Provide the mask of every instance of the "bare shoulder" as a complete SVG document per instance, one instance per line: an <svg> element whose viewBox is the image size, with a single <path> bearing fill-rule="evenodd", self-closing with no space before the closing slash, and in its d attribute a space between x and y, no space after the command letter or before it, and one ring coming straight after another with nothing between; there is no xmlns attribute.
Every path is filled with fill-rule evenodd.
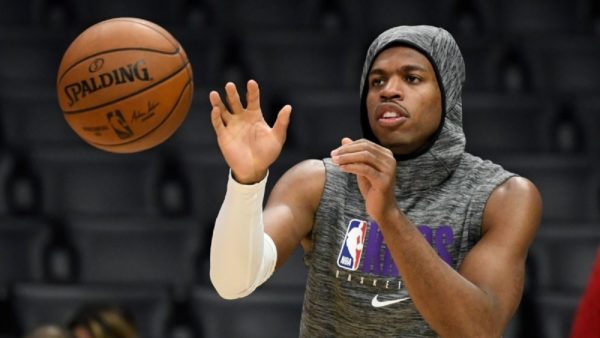
<svg viewBox="0 0 600 338"><path fill-rule="evenodd" d="M308 206L316 208L320 200L324 188L325 180L325 166L321 160L305 160L293 166L285 173L281 177L274 187L269 201L289 201L293 200L297 203L308 203Z"/></svg>
<svg viewBox="0 0 600 338"><path fill-rule="evenodd" d="M490 196L484 209L481 238L466 256L460 268L460 273L491 296L494 303L498 310L498 320L505 325L509 320L520 302L524 280L525 263L529 247L533 241L541 220L542 201L539 191L532 182L522 177L514 177L509 179L495 189Z"/></svg>
<svg viewBox="0 0 600 338"><path fill-rule="evenodd" d="M499 232L499 227L507 230L502 232L508 231L517 233L527 238L532 239L540 224L542 211L542 199L539 191L533 182L523 177L512 177L494 190L489 199L484 210L483 229L484 234L489 231L494 232Z"/></svg>
<svg viewBox="0 0 600 338"><path fill-rule="evenodd" d="M300 162L292 167L286 172L282 178L298 179L317 179L322 178L323 182L325 178L325 167L323 161L314 159L309 159Z"/></svg>
<svg viewBox="0 0 600 338"><path fill-rule="evenodd" d="M527 200L529 199L538 200L541 202L541 197L536 185L525 177L516 176L509 179L502 184L492 193L492 197L499 198L521 198Z"/></svg>
<svg viewBox="0 0 600 338"><path fill-rule="evenodd" d="M292 167L278 180L270 194L264 213L265 230L271 237L276 245L278 254L278 266L282 264L300 242L304 247L308 252L312 246L309 239L317 209L324 189L325 179L325 167L322 161L314 160L305 160Z"/></svg>

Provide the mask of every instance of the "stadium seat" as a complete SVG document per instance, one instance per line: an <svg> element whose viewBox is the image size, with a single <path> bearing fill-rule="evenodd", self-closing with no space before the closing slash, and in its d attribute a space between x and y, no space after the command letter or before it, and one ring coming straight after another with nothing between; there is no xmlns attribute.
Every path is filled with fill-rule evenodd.
<svg viewBox="0 0 600 338"><path fill-rule="evenodd" d="M42 198L42 210L47 215L61 218L67 216L86 214L113 215L145 215L157 213L156 183L160 161L156 153L151 151L124 156L101 151L83 143L83 140L81 146L65 147L38 147L30 151L27 156L30 161L31 167L40 178Z"/></svg>
<svg viewBox="0 0 600 338"><path fill-rule="evenodd" d="M105 217L95 216L71 218L67 221L66 233L75 252L77 264L78 280L83 283L138 283L159 284L168 285L177 297L182 297L193 282L196 260L203 243L197 222L193 219L144 217Z"/></svg>
<svg viewBox="0 0 600 338"><path fill-rule="evenodd" d="M482 0L455 0L446 5L451 8L446 15L447 24L442 25L448 30L457 38L464 37L465 39L486 36L497 36L497 25L495 22L494 9L493 4L488 1Z"/></svg>
<svg viewBox="0 0 600 338"><path fill-rule="evenodd" d="M66 325L72 316L83 306L93 304L107 304L121 306L133 314L136 323L141 337L154 338L164 338L167 330L168 321L171 309L171 302L168 291L161 287L142 285L61 285L39 284L18 284L14 290L14 309L22 332L30 332L33 328L50 323L61 325Z"/></svg>
<svg viewBox="0 0 600 338"><path fill-rule="evenodd" d="M303 297L303 290L290 289L282 290L258 289L252 294L242 299L236 300L224 300L211 288L199 288L195 288L192 298L192 309L194 320L198 323L201 336L205 338L236 337L255 338L275 338L298 337L299 331Z"/></svg>
<svg viewBox="0 0 600 338"><path fill-rule="evenodd" d="M579 296L577 295L552 292L542 292L536 299L536 303L540 317L541 327L542 332L538 332L538 337L551 338L560 338L569 337L572 323L579 300Z"/></svg>
<svg viewBox="0 0 600 338"><path fill-rule="evenodd" d="M600 6L597 2L593 1L584 1L584 4L586 4L584 12L585 12L589 15L586 18L585 25L584 25L586 33L597 34L600 32Z"/></svg>
<svg viewBox="0 0 600 338"><path fill-rule="evenodd" d="M160 215L166 217L189 217L192 213L192 204L191 197L192 193L190 187L189 181L185 176L179 160L178 160L175 152L166 148L168 150L161 150L164 154L159 172L157 186L155 194L157 198L157 202Z"/></svg>
<svg viewBox="0 0 600 338"><path fill-rule="evenodd" d="M587 223L571 222L543 222L530 249L529 254L531 282L530 292L533 300L533 310L537 315L541 333L537 331L538 337L555 338L569 336L572 321L580 298L588 282L600 243L600 224L596 222Z"/></svg>
<svg viewBox="0 0 600 338"><path fill-rule="evenodd" d="M173 18L175 18L172 27L176 29L180 29L190 30L197 34L199 30L216 29L222 29L226 22L227 13L225 11L225 2L217 0L174 0L170 2L173 8Z"/></svg>
<svg viewBox="0 0 600 338"><path fill-rule="evenodd" d="M530 179L540 190L544 205L543 210L543 217L545 221L578 221L582 222L599 220L599 178L592 161L584 155L572 155L524 153L515 153L513 154L495 155L488 158L509 170Z"/></svg>
<svg viewBox="0 0 600 338"><path fill-rule="evenodd" d="M41 213L41 187L40 178L35 172L27 158L20 151L8 150L0 152L0 185L2 189L0 208L1 212L8 215L37 215Z"/></svg>
<svg viewBox="0 0 600 338"><path fill-rule="evenodd" d="M224 11L229 14L226 19L228 29L233 30L247 30L262 29L266 30L273 29L295 29L307 27L308 22L306 1L301 1L290 3L286 3L275 0L264 0L248 2L241 0L228 0L224 4L225 6Z"/></svg>
<svg viewBox="0 0 600 338"><path fill-rule="evenodd" d="M220 73L225 65L222 65L231 51L225 50L224 35L213 29L204 29L199 32L186 28L177 27L179 28L170 30L171 33L180 44L186 53L192 68L194 84L195 88L207 88L214 89L213 87L217 85L222 88L224 84L219 83L220 77ZM201 99L197 95L199 91L196 90L193 102L194 105L196 100Z"/></svg>
<svg viewBox="0 0 600 338"><path fill-rule="evenodd" d="M585 12L584 1L558 0L551 3L535 0L511 0L496 2L495 11L497 18L496 22L498 23L501 32L509 34L530 34L534 35L553 34L567 34L580 33L583 29L582 24L585 17Z"/></svg>
<svg viewBox="0 0 600 338"><path fill-rule="evenodd" d="M14 90L4 90L0 95L0 105L2 133L8 146L12 148L26 149L30 147L45 145L52 145L61 146L78 144L82 141L68 125L59 106L56 92L54 86L30 91Z"/></svg>
<svg viewBox="0 0 600 338"><path fill-rule="evenodd" d="M455 36L465 62L466 72L466 79L463 89L466 93L473 92L512 93L530 94L535 91L534 85L540 82L532 68L527 57L518 43L511 39L498 35L459 35Z"/></svg>
<svg viewBox="0 0 600 338"><path fill-rule="evenodd" d="M20 1L18 2L12 2L8 5L4 6L2 11L0 11L0 27L23 27L30 26L32 22L32 1Z"/></svg>
<svg viewBox="0 0 600 338"><path fill-rule="evenodd" d="M12 90L19 89L25 93L31 92L37 88L54 88L58 69L61 59L69 44L75 37L74 32L59 32L40 29L14 29L0 30L0 90Z"/></svg>
<svg viewBox="0 0 600 338"><path fill-rule="evenodd" d="M536 289L557 292L569 292L577 295L583 292L588 280L595 259L595 255L600 244L600 223L596 222L588 223L583 223L563 221L554 223L548 222L542 224L530 249L530 253L535 277Z"/></svg>
<svg viewBox="0 0 600 338"><path fill-rule="evenodd" d="M216 152L210 154L190 151L180 157L183 172L190 185L193 216L204 222L208 221L213 222L217 215L225 194L229 168L220 154Z"/></svg>
<svg viewBox="0 0 600 338"><path fill-rule="evenodd" d="M466 78L463 89L464 92L487 92L500 90L499 71L499 65L501 61L502 54L505 42L495 37L493 38L466 36L457 36L456 39L465 63L466 71Z"/></svg>
<svg viewBox="0 0 600 338"><path fill-rule="evenodd" d="M23 282L44 282L46 278L46 266L50 239L52 235L50 225L43 219L38 217L14 216L1 215L0 220L0 337L2 333L15 332L14 312L10 306L12 298L10 293L15 284Z"/></svg>
<svg viewBox="0 0 600 338"><path fill-rule="evenodd" d="M360 31L360 27L364 21L362 14L362 8L359 0L314 0L310 1L306 1L308 10L310 29L317 30L324 32L330 32L341 31L358 37L365 33Z"/></svg>
<svg viewBox="0 0 600 338"><path fill-rule="evenodd" d="M575 95L572 104L574 113L581 122L583 128L584 144L584 148L589 155L598 158L597 154L600 154L600 100L596 93L588 93L590 94Z"/></svg>
<svg viewBox="0 0 600 338"><path fill-rule="evenodd" d="M389 28L401 25L423 25L423 24L443 26L448 20L447 15L452 12L450 6L452 2L441 2L432 0L415 2L406 0L383 0L376 3L362 2L365 19L366 30L374 36Z"/></svg>
<svg viewBox="0 0 600 338"><path fill-rule="evenodd" d="M165 142L164 146L168 147L172 147L174 151L189 149L195 149L199 152L206 150L218 151L217 139L210 118L210 114L212 107L208 98L210 89L204 88L196 88L190 109L184 121L175 133ZM222 93L224 84L213 90L218 90Z"/></svg>
<svg viewBox="0 0 600 338"><path fill-rule="evenodd" d="M291 92L288 98L293 108L292 117L289 129L289 142L295 149L311 158L318 158L329 157L331 151L340 146L342 137L349 137L353 139L362 138L362 130L360 124L360 102L359 91L356 87L354 90L298 90Z"/></svg>
<svg viewBox="0 0 600 338"><path fill-rule="evenodd" d="M134 0L126 3L118 0L110 0L99 2L91 0L60 0L55 2L71 13L70 20L74 21L67 23L67 26L75 27L78 29L84 29L100 21L117 17L137 17L152 21L160 25L167 25L173 22L173 9L170 2L166 2L158 0Z"/></svg>
<svg viewBox="0 0 600 338"><path fill-rule="evenodd" d="M43 280L43 273L44 255L51 236L51 230L49 226L43 219L30 217L22 217L2 216L0 219L0 281L4 287L17 282L38 282ZM5 295L6 289L1 293Z"/></svg>
<svg viewBox="0 0 600 338"><path fill-rule="evenodd" d="M554 112L553 102L547 99L533 95L521 94L502 94L487 92L470 92L463 95L463 127L467 142L467 150L473 153L484 156L495 153L510 153L519 152L524 153L547 152L551 147L550 119Z"/></svg>
<svg viewBox="0 0 600 338"><path fill-rule="evenodd" d="M278 94L283 95L290 91L308 87L324 89L357 88L362 68L362 54L367 51L361 51L357 41L351 36L342 33L332 34L323 34L316 32L276 30L259 34L248 33L240 37L242 44L242 52L247 59L252 76L265 88L263 92L273 95Z"/></svg>
<svg viewBox="0 0 600 338"><path fill-rule="evenodd" d="M535 81L534 85L536 90L547 95L567 94L596 93L600 90L600 84L591 74L597 74L600 70L600 66L597 61L600 57L600 46L594 37L578 35L565 37L557 36L543 36L532 38L524 38L518 42L529 65L531 65Z"/></svg>

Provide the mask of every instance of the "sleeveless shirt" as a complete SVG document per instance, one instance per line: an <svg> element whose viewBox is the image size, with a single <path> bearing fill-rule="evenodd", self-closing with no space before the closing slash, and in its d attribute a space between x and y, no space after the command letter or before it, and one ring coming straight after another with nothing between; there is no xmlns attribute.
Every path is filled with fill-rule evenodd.
<svg viewBox="0 0 600 338"><path fill-rule="evenodd" d="M433 337L437 336L418 312L403 284L401 273L396 267L377 224L368 215L354 175L341 172L329 159L323 159L326 175L324 189L311 234L313 243L312 249L305 257L308 273L300 330L300 337ZM459 268L465 256L481 237L481 223L486 202L494 189L514 175L501 167L465 152L465 138L462 129L462 105L460 95L464 78L464 63L454 39L444 29L427 26L400 26L382 33L373 43L367 53L361 84L361 109L364 137L377 141L364 123L366 113L364 104L365 90L364 82L374 59L382 50L398 44L411 46L428 57L435 69L442 94L442 122L425 151L405 158L398 157L395 193L398 205L438 254L440 258L455 269Z"/></svg>

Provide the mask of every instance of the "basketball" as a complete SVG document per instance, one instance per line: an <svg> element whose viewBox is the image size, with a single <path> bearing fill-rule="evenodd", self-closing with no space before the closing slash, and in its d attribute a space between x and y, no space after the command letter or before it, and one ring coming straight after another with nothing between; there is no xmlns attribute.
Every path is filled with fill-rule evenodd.
<svg viewBox="0 0 600 338"><path fill-rule="evenodd" d="M59 104L67 123L84 140L96 148L115 153L133 153L151 148L167 140L177 129L185 119L191 104L193 93L192 69L185 52L176 39L166 30L151 22L136 18L115 18L97 23L84 31L72 42L63 55L57 77L57 92Z"/></svg>

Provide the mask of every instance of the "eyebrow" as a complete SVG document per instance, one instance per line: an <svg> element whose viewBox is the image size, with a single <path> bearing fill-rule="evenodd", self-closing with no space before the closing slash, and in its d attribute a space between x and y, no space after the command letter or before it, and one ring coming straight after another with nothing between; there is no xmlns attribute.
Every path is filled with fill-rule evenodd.
<svg viewBox="0 0 600 338"><path fill-rule="evenodd" d="M408 64L403 66L397 69L400 71L405 72L418 71L422 72L426 72L429 70L423 66L416 64ZM374 68L376 69L372 69L369 73L369 75L382 75L387 73L388 72L383 69L379 68Z"/></svg>

